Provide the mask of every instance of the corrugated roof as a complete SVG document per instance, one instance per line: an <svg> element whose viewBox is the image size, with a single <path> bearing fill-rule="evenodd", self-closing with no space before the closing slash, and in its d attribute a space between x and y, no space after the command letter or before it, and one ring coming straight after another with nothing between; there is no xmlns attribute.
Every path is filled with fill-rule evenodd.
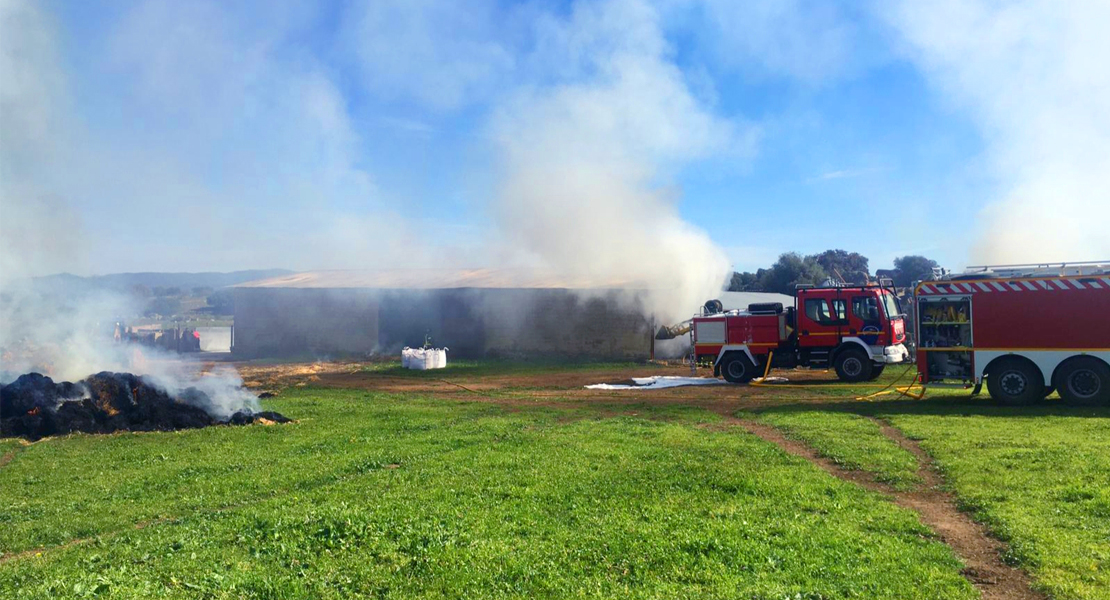
<svg viewBox="0 0 1110 600"><path fill-rule="evenodd" d="M377 289L449 289L466 288L513 289L649 289L642 282L574 276L563 276L531 270L519 269L383 269L379 270L332 270L297 273L240 284L234 287L257 288L354 288Z"/></svg>

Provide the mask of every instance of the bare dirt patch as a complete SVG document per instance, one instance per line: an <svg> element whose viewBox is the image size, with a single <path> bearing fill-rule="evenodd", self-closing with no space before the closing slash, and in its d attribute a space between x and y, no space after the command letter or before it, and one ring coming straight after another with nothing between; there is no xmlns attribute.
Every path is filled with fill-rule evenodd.
<svg viewBox="0 0 1110 600"><path fill-rule="evenodd" d="M9 451L0 456L0 468L4 467L12 461L17 453L24 448L32 444L32 442L25 440L20 440L20 446Z"/></svg>

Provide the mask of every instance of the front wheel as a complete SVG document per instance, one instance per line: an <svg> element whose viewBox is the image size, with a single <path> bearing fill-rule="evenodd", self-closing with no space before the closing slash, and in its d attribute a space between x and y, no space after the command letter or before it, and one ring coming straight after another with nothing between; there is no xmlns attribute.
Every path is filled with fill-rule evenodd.
<svg viewBox="0 0 1110 600"><path fill-rule="evenodd" d="M987 385L990 396L1001 403L1012 405L1027 405L1045 398L1045 389L1044 380L1038 368L1027 360L1017 359L1002 359L991 368L987 376Z"/></svg>
<svg viewBox="0 0 1110 600"><path fill-rule="evenodd" d="M1096 358L1088 356L1084 356L1071 359L1064 363L1059 372L1056 381L1059 393L1062 399L1069 404L1085 406L1104 404L1110 404L1110 367Z"/></svg>
<svg viewBox="0 0 1110 600"><path fill-rule="evenodd" d="M746 355L740 352L734 352L727 355L722 362L720 369L721 373L728 382L733 383L748 383L755 375L755 365L748 359Z"/></svg>
<svg viewBox="0 0 1110 600"><path fill-rule="evenodd" d="M874 367L871 358L861 350L854 348L850 348L842 351L838 354L834 362L834 367L840 380L853 383L870 380Z"/></svg>
<svg viewBox="0 0 1110 600"><path fill-rule="evenodd" d="M885 368L886 364L881 364L879 365L873 365L872 371L869 380L874 380L879 378L883 372Z"/></svg>

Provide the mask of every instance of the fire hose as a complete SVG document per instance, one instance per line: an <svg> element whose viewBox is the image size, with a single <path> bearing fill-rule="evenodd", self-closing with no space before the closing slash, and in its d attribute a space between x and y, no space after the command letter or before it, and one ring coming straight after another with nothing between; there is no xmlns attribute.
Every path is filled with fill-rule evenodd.
<svg viewBox="0 0 1110 600"><path fill-rule="evenodd" d="M902 387L895 387L915 365L911 364L890 383L882 387L879 391L866 395L853 397L857 400L869 400L886 394L897 393L902 397L919 400L925 396L926 386L920 383L920 374L915 374L909 385ZM768 355L767 362L763 376L757 380L752 380L749 385L757 387L774 387L799 389L816 388L840 387L844 384L792 384L766 383L767 377L771 370L771 365L773 357L773 350ZM916 385L920 385L920 393L914 394L909 393ZM858 386L859 387L880 387L878 384Z"/></svg>

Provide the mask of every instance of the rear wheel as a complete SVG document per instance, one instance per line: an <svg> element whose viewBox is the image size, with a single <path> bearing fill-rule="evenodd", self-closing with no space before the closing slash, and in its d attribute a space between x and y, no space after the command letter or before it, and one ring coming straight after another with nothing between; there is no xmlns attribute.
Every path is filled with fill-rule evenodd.
<svg viewBox="0 0 1110 600"><path fill-rule="evenodd" d="M885 368L885 363L880 365L873 365L871 374L868 380L874 380L879 378L883 372Z"/></svg>
<svg viewBox="0 0 1110 600"><path fill-rule="evenodd" d="M1069 404L1084 405L1110 404L1110 368L1105 363L1094 357L1085 356L1070 359L1062 365L1057 375L1056 384L1061 398Z"/></svg>
<svg viewBox="0 0 1110 600"><path fill-rule="evenodd" d="M745 383L751 380L755 375L755 366L744 353L738 352L732 352L725 356L720 367L721 373L725 379L731 383Z"/></svg>
<svg viewBox="0 0 1110 600"><path fill-rule="evenodd" d="M1027 360L1015 358L1007 358L999 361L992 366L987 377L988 392L993 399L1002 403L1012 405L1025 405L1042 400L1045 396L1045 386L1043 377L1038 368Z"/></svg>
<svg viewBox="0 0 1110 600"><path fill-rule="evenodd" d="M839 352L834 361L834 367L840 380L847 382L861 382L870 379L874 368L871 358L861 350L854 348L849 348Z"/></svg>

